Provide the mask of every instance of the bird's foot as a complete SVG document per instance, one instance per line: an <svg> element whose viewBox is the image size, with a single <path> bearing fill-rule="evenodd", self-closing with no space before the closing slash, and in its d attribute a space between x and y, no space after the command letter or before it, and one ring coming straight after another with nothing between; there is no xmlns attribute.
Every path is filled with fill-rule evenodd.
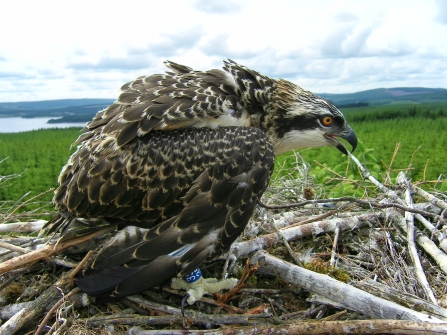
<svg viewBox="0 0 447 335"><path fill-rule="evenodd" d="M184 299L191 305L196 301L201 299L203 295L208 294L213 294L222 290L226 289L230 290L236 286L238 279L234 278L230 278L223 280L219 280L215 278L203 278L201 275L200 269L197 269L189 275L184 277L186 279L178 278L173 278L171 285L171 288L176 289L182 289L187 290L187 294Z"/></svg>
<svg viewBox="0 0 447 335"><path fill-rule="evenodd" d="M224 303L226 302L233 296L242 288L243 288L245 284L248 280L254 273L256 271L260 268L257 262L251 266L250 265L250 261L248 260L247 259L246 264L243 273L240 279L234 287L228 292L224 294L221 294L217 293L216 296L218 300L219 301Z"/></svg>

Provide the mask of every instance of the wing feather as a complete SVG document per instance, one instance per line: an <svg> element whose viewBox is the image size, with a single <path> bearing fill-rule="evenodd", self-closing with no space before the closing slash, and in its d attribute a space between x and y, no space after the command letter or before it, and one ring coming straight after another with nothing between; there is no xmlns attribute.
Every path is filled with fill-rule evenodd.
<svg viewBox="0 0 447 335"><path fill-rule="evenodd" d="M104 110L98 112L94 119L87 124L77 142L81 143L99 134L109 134L115 136L117 146L123 146L135 138L143 136L152 131L177 129L185 127L206 127L220 117L225 117L228 123L242 125L251 125L246 117L245 103L241 94L242 90L232 86L235 81L229 79L230 74L217 69L204 72L200 71L194 71L188 67L171 62L165 64L173 71L165 74L157 74L139 78L122 86L122 92L116 102ZM234 62L232 69L237 66Z"/></svg>

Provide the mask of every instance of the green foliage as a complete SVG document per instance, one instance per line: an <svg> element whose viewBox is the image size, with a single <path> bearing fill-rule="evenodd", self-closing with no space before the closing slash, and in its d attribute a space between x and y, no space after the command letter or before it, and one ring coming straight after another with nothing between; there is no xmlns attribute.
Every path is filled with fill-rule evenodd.
<svg viewBox="0 0 447 335"><path fill-rule="evenodd" d="M392 183L399 170L408 170L413 181L440 181L436 184L436 189L442 192L447 192L447 184L445 180L447 175L447 128L446 107L432 104L417 107L413 105L395 107L401 114L393 110L389 113L385 107L354 108L343 111L360 140L355 156L361 161L378 180L388 180ZM19 177L0 184L0 201L15 201L21 198L25 193L30 192L30 198L57 186L57 178L61 169L74 149L69 148L79 135L79 128L69 129L50 129L19 133L0 133L0 159L9 158L0 163L0 176L23 174ZM325 147L302 150L298 152L310 166L309 168L293 153L287 153L278 157L273 178L277 180L281 178L302 180L303 188L312 188L316 196L338 197L348 195L361 196L365 195L364 185L360 185L361 176L357 168L350 164L349 159L334 148ZM398 142L400 147L393 161L392 157ZM47 193L43 199L50 201L53 193ZM389 164L393 163L389 172ZM306 175L300 175L304 170Z"/></svg>
<svg viewBox="0 0 447 335"><path fill-rule="evenodd" d="M29 196L32 197L57 186L57 178L63 165L65 165L69 156L74 150L74 148L70 150L71 145L79 135L79 128L70 128L68 129L53 129L16 133L4 133L0 134L0 159L7 158L0 165L0 176L6 176L16 174L22 174L21 177L10 180L6 184L2 184L0 188L0 201L13 200L19 200L25 193L30 192ZM52 197L52 193L48 193L41 199L50 201Z"/></svg>
<svg viewBox="0 0 447 335"><path fill-rule="evenodd" d="M384 120L407 119L433 119L445 118L447 115L446 107L442 105L418 105L410 104L412 105L388 106L390 105L382 106L378 106L366 108L354 108L343 111L350 123L351 122L371 122Z"/></svg>

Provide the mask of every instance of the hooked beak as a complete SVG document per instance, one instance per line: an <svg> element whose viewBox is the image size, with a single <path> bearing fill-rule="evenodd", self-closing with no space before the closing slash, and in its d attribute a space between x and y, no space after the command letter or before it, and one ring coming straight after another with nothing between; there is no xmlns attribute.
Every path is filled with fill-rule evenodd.
<svg viewBox="0 0 447 335"><path fill-rule="evenodd" d="M356 149L358 141L357 142L357 137L355 133L351 128L348 134L343 136L338 136L341 138L347 141L352 147L352 152ZM328 138L335 142L334 145L337 149L343 153L343 154L348 155L348 151L344 145L334 136L336 135L324 135Z"/></svg>

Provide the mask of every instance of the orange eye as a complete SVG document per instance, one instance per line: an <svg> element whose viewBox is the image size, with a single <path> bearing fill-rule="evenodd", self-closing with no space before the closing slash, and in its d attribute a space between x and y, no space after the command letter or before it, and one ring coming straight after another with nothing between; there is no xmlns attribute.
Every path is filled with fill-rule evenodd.
<svg viewBox="0 0 447 335"><path fill-rule="evenodd" d="M325 126L330 126L333 122L333 118L329 116L325 116L322 120L322 124Z"/></svg>

